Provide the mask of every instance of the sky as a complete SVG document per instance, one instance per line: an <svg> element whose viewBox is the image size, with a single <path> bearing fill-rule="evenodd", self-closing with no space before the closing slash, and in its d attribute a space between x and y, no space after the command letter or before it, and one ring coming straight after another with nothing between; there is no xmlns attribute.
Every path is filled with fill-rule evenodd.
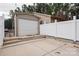
<svg viewBox="0 0 79 59"><path fill-rule="evenodd" d="M13 3L0 3L0 15L4 14L5 18L10 18L9 13L9 12L12 8L13 11L16 7L20 7L24 4L22 3L17 3L19 4ZM26 5L32 5L32 3L26 3Z"/></svg>

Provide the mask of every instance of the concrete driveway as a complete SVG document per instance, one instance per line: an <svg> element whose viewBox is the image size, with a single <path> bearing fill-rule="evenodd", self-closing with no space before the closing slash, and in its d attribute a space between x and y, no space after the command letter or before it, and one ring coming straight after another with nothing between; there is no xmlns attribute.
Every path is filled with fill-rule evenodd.
<svg viewBox="0 0 79 59"><path fill-rule="evenodd" d="M43 39L38 39L27 41L21 42L14 44L6 46L8 47L3 47L1 52L0 55L7 56L78 56L79 54L79 45L68 42L67 42L60 40L56 39L58 40L56 40L52 38L41 38Z"/></svg>

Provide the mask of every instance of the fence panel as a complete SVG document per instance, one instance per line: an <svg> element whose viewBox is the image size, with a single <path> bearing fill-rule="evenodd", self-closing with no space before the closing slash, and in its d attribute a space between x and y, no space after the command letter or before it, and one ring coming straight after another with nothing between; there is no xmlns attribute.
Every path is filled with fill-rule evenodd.
<svg viewBox="0 0 79 59"><path fill-rule="evenodd" d="M73 21L65 21L63 22L57 22L57 37L60 37L70 39L74 39L74 35L73 37L74 33L74 25L73 27L74 23Z"/></svg>
<svg viewBox="0 0 79 59"><path fill-rule="evenodd" d="M79 20L77 20L77 41L79 41Z"/></svg>
<svg viewBox="0 0 79 59"><path fill-rule="evenodd" d="M75 40L79 41L79 20L70 20L70 21L57 22L48 24L44 24L40 25L40 33L44 35L48 35L53 36L64 38L74 40L75 42ZM74 22L76 21L76 23Z"/></svg>
<svg viewBox="0 0 79 59"><path fill-rule="evenodd" d="M0 16L0 49L3 43L4 33L4 20L3 16Z"/></svg>
<svg viewBox="0 0 79 59"><path fill-rule="evenodd" d="M54 23L49 23L51 24L46 24L40 25L40 34L42 35L46 35L55 36L56 34L56 24Z"/></svg>

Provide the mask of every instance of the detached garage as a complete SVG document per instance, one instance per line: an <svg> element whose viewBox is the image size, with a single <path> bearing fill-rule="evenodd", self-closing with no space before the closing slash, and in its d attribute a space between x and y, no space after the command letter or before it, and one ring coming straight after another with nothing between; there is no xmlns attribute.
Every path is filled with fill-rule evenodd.
<svg viewBox="0 0 79 59"><path fill-rule="evenodd" d="M40 30L39 27L40 29L39 18L35 16L32 14L20 13L16 13L15 18L14 16L15 23L14 21L15 25L15 36L21 36L32 35L36 35L40 34Z"/></svg>

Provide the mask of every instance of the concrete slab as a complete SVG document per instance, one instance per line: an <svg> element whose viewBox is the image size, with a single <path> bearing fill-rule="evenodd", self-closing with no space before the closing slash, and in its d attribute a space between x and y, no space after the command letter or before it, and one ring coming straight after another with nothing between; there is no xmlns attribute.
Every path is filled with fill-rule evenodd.
<svg viewBox="0 0 79 59"><path fill-rule="evenodd" d="M57 40L51 39L45 39L47 40L40 41L33 43L31 43L31 44L36 46L48 52L57 48L58 47L59 47L65 44L66 43L55 41Z"/></svg>
<svg viewBox="0 0 79 59"><path fill-rule="evenodd" d="M79 47L78 47L73 44L66 44L68 45L63 45L65 46L61 47L60 48L55 50L50 53L51 54L54 56L79 56Z"/></svg>
<svg viewBox="0 0 79 59"><path fill-rule="evenodd" d="M15 56L13 55L20 56L24 56L22 55L29 56L35 56L33 55L38 56L42 55L46 52L37 47L32 45L26 44L23 45L21 45L12 47L6 48L2 50L2 54L0 55L6 56L4 55Z"/></svg>
<svg viewBox="0 0 79 59"><path fill-rule="evenodd" d="M50 54L45 54L47 55L43 55L46 56L53 56Z"/></svg>
<svg viewBox="0 0 79 59"><path fill-rule="evenodd" d="M11 45L7 47L2 48L1 53L0 55L7 56L73 56L71 55L75 56L79 56L79 45L74 44L72 43L68 43L64 41L54 40L56 39L45 38L41 38L43 39L38 39L27 41L21 42L14 44Z"/></svg>

